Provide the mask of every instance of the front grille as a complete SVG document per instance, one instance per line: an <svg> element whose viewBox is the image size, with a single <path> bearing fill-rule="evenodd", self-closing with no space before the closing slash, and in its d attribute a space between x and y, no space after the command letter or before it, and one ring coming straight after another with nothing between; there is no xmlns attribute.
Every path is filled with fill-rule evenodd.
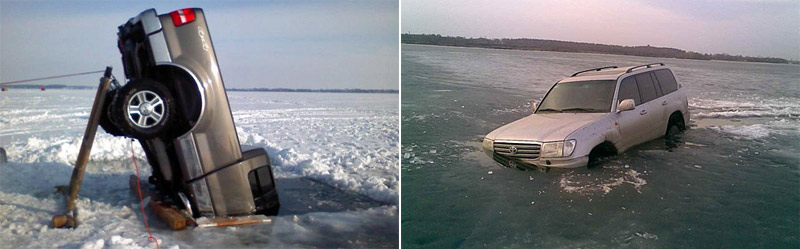
<svg viewBox="0 0 800 249"><path fill-rule="evenodd" d="M538 159L540 152L541 148L541 144L530 142L501 142L495 141L493 146L494 152L500 155L505 156L510 158L527 159Z"/></svg>

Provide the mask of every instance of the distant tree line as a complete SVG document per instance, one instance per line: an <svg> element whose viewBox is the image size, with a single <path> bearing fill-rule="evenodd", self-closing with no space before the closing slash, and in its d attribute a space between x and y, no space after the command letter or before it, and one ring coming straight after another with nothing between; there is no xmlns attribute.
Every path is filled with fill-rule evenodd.
<svg viewBox="0 0 800 249"><path fill-rule="evenodd" d="M511 39L507 38L499 39L473 38L444 36L437 34L402 34L401 41L407 44L419 44L466 47L473 47L503 49L529 50L546 51L593 53L625 55L706 60L718 60L751 62L784 63L800 64L798 61L792 61L780 58L770 57L755 57L738 55L701 53L673 48L664 47L642 46L626 46L564 41L521 38Z"/></svg>
<svg viewBox="0 0 800 249"><path fill-rule="evenodd" d="M241 91L264 92L308 92L331 93L393 93L395 94L400 92L398 90L388 89L302 89L280 88L227 88L226 91ZM12 89L38 89L42 88L49 89L97 89L93 86L72 86L56 84L51 85L15 85L3 86L3 87Z"/></svg>
<svg viewBox="0 0 800 249"><path fill-rule="evenodd" d="M308 92L331 93L399 93L399 90L387 89L302 89L280 88L230 88L226 91L244 91L267 92Z"/></svg>

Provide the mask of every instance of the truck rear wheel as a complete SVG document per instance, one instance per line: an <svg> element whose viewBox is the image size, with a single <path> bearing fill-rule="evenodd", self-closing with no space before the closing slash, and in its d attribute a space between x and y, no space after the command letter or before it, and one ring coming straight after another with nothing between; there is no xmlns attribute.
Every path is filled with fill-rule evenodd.
<svg viewBox="0 0 800 249"><path fill-rule="evenodd" d="M119 95L115 104L115 108L120 115L119 119L121 124L128 135L140 139L147 139L159 136L165 133L170 128L174 114L173 98L169 90L162 84L153 80L144 78L131 81L119 90Z"/></svg>
<svg viewBox="0 0 800 249"><path fill-rule="evenodd" d="M686 129L685 123L682 116L677 112L674 112L670 117L667 125L667 129L665 135L668 139L672 139L678 133Z"/></svg>
<svg viewBox="0 0 800 249"><path fill-rule="evenodd" d="M113 101L117 93L117 89L109 91L106 95L105 100L101 109L101 113L99 117L99 125L109 134L115 136L121 136L125 135L115 124L115 123L111 121L110 116L112 115L113 107L112 108Z"/></svg>

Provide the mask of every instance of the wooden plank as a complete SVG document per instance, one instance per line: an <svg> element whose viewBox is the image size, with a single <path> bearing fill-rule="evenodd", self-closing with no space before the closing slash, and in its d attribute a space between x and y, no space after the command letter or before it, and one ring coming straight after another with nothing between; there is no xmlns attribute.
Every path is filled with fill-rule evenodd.
<svg viewBox="0 0 800 249"><path fill-rule="evenodd" d="M264 215L247 215L249 216L227 217L205 218L200 218L196 220L197 225L201 228L216 227L235 226L250 225L270 223L272 219Z"/></svg>
<svg viewBox="0 0 800 249"><path fill-rule="evenodd" d="M160 219L172 229L176 231L185 229L190 223L190 219L189 219L182 213L169 205L162 202L154 198L152 198L150 204L151 209L158 215Z"/></svg>

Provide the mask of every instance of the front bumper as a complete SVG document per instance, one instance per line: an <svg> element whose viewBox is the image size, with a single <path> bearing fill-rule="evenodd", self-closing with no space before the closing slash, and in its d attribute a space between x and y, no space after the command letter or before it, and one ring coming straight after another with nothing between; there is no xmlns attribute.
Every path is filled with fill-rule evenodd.
<svg viewBox="0 0 800 249"><path fill-rule="evenodd" d="M531 168L531 166L538 168L550 167L555 168L573 168L584 167L588 165L589 158L588 155L586 156L570 158L549 158L525 159L513 158L497 154L497 153L486 151L494 160L502 165L509 167L525 169Z"/></svg>
<svg viewBox="0 0 800 249"><path fill-rule="evenodd" d="M531 163L537 166L542 167L567 168L572 168L583 167L587 166L589 159L587 154L587 156L572 158L540 158L536 160L531 160L530 164Z"/></svg>
<svg viewBox="0 0 800 249"><path fill-rule="evenodd" d="M541 168L545 167L550 168L550 167L557 168L573 168L584 167L588 165L589 158L588 155L579 157L549 158L542 158L540 157L535 159L525 158L520 158L506 155L502 155L494 151L494 147L492 142L487 142L486 138L482 145L482 150L489 156L502 165L514 168L528 169L532 167Z"/></svg>

